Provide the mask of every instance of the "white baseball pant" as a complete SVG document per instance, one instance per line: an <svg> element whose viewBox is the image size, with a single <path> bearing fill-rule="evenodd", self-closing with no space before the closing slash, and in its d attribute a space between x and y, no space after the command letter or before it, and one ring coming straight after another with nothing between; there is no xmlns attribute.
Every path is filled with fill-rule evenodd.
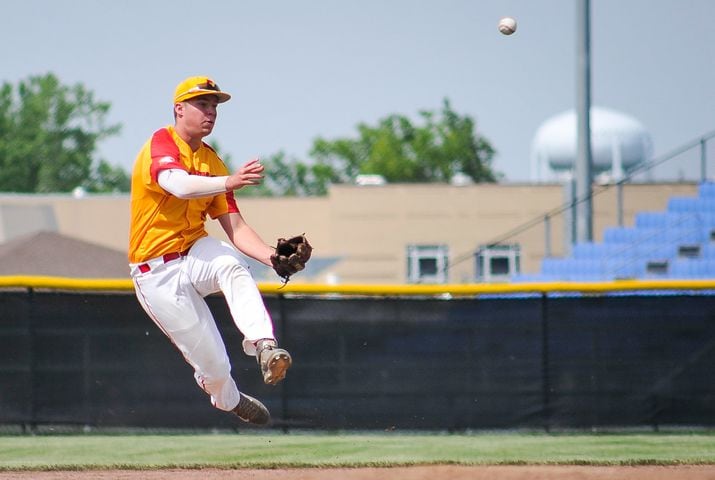
<svg viewBox="0 0 715 480"><path fill-rule="evenodd" d="M273 325L256 284L244 260L231 244L211 237L203 237L194 244L185 256L174 255L155 258L141 264L130 264L131 272L138 300L149 316L177 347L194 370L194 377L199 386L210 395L212 404L218 409L229 411L236 407L239 401L239 389L231 374L231 367L224 343L211 312L204 299L207 295L222 291L235 324L244 336L243 348L246 355L256 355L255 342L261 339L275 339Z"/></svg>

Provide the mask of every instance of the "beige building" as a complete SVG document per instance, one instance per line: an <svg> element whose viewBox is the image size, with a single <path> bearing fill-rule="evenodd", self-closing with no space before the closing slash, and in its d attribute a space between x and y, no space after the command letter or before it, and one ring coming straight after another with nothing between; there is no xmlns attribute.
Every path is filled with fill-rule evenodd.
<svg viewBox="0 0 715 480"><path fill-rule="evenodd" d="M394 284L420 282L472 283L479 281L504 281L515 268L524 273L536 273L546 251L557 257L568 252L569 242L565 240L569 216L563 186L556 184L508 184L456 185L437 184L401 184L372 186L334 185L326 197L296 198L242 198L237 191L239 207L249 222L270 244L276 238L305 232L316 250L308 269L295 277L294 282L357 284ZM129 195L26 195L0 194L0 244L42 231L49 231L122 252L126 251L129 222ZM622 193L622 218L624 226L632 225L635 212L664 210L670 197L676 195L693 196L697 194L697 185L693 183L637 184L623 186ZM593 204L594 240L600 241L605 227L618 225L618 188L596 186ZM512 246L510 250L493 252L495 271L478 272L475 254L481 246L496 243ZM251 263L257 280L276 279L267 268ZM210 222L211 235L224 236L216 222ZM503 262L502 255L518 256L518 262Z"/></svg>

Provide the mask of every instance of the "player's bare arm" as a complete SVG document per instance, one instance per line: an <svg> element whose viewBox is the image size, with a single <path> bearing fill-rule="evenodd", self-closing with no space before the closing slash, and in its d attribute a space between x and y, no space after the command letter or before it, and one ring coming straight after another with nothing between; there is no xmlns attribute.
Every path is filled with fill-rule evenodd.
<svg viewBox="0 0 715 480"><path fill-rule="evenodd" d="M240 213L229 213L218 217L218 221L232 243L244 254L268 266L272 266L270 258L274 251L274 249L265 243L259 235L246 222Z"/></svg>

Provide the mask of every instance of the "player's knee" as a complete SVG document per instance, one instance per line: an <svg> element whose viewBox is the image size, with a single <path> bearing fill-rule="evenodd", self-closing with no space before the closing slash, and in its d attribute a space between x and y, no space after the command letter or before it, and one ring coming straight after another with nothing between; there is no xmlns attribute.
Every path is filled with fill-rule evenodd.
<svg viewBox="0 0 715 480"><path fill-rule="evenodd" d="M248 268L240 258L235 257L231 255L228 255L221 258L221 263L218 270L219 271L219 275L227 277L237 277L242 276L249 275Z"/></svg>
<svg viewBox="0 0 715 480"><path fill-rule="evenodd" d="M206 362L200 366L200 370L196 373L207 383L215 384L224 382L230 378L231 365L227 359L222 360L218 360Z"/></svg>

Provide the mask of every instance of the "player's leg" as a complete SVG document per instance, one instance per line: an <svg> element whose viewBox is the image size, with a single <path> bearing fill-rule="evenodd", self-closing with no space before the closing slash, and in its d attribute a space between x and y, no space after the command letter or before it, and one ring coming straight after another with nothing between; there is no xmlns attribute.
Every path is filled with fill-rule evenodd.
<svg viewBox="0 0 715 480"><path fill-rule="evenodd" d="M206 236L198 241L192 248L187 261L195 287L201 294L206 295L219 291L223 293L236 326L244 335L243 348L247 355L255 355L263 373L265 383L275 384L284 378L292 360L288 352L278 347L274 333L273 323L256 284L244 260L232 245Z"/></svg>
<svg viewBox="0 0 715 480"><path fill-rule="evenodd" d="M244 420L260 424L267 423L270 417L266 407L254 398L239 392L237 385L231 375L231 365L222 339L212 315L203 297L196 291L181 270L185 262L177 261L161 266L155 271L134 277L137 296L145 311L179 350L194 370L194 377L198 385L210 395L211 401L216 408L226 411L232 411Z"/></svg>

